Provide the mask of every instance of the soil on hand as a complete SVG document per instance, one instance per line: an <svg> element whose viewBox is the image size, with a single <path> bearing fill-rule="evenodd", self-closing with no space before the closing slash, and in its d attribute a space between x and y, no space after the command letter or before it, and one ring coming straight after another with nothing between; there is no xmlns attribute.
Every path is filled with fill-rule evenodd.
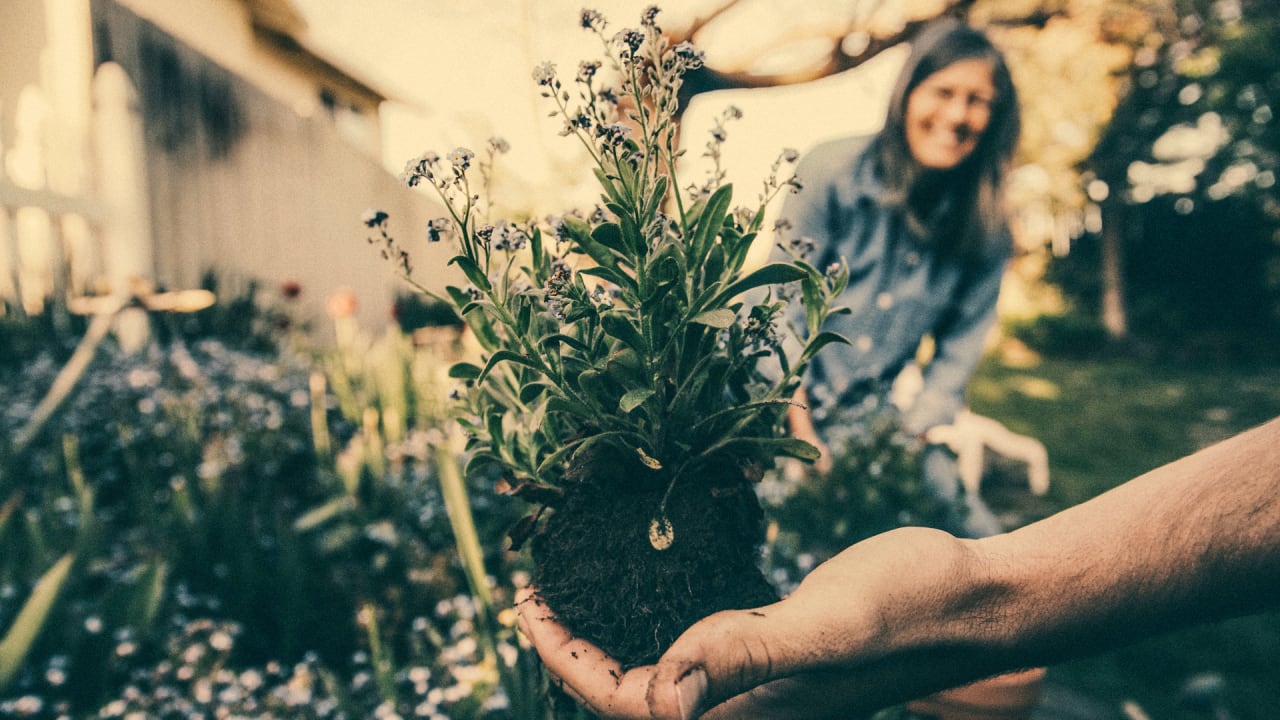
<svg viewBox="0 0 1280 720"><path fill-rule="evenodd" d="M658 514L670 477L618 452L602 452L578 463L565 486L566 494L533 541L531 551L537 567L534 582L558 620L574 634L602 648L627 668L655 662L683 631L703 617L722 610L758 607L778 600L778 594L758 569L759 551L763 537L763 516L750 480L731 459L684 475L672 488L663 513L672 530L670 547L659 551L650 540L651 523Z"/></svg>

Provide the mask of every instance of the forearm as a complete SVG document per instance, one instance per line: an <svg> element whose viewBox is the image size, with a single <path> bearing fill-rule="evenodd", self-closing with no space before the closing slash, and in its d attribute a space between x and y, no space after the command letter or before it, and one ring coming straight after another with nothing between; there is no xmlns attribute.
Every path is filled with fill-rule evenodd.
<svg viewBox="0 0 1280 720"><path fill-rule="evenodd" d="M983 565L988 568L988 616L999 632L988 638L1010 665L1045 664L1120 644L1172 628L1257 611L1277 602L1280 570L1280 419L1157 469L1096 498L1013 533L974 542Z"/></svg>
<svg viewBox="0 0 1280 720"><path fill-rule="evenodd" d="M807 612L818 611L823 638L842 626L848 634L831 642L841 645L820 652L840 677L841 692L825 695L839 711L872 709L1005 671L1048 664L1114 647L1170 629L1277 606L1280 586L1280 419L1155 470L1090 501L1009 534L977 540L959 540L918 528L900 530L860 543L815 571L815 586L797 591ZM771 695L785 702L795 678L751 700L766 707ZM844 610L820 606L837 598L846 603ZM801 627L803 617L784 625Z"/></svg>
<svg viewBox="0 0 1280 720"><path fill-rule="evenodd" d="M903 528L860 542L813 570L790 597L767 607L718 613L701 621L679 638L657 665L623 671L614 660L595 660L601 653L536 612L521 612L522 624L554 672L594 707L610 709L609 717L687 719L705 711L707 720L849 717L1009 670L1042 665L1114 646L1172 628L1280 606L1280 419L1184 459L1168 464L1095 499L1010 534L962 541L935 529Z"/></svg>

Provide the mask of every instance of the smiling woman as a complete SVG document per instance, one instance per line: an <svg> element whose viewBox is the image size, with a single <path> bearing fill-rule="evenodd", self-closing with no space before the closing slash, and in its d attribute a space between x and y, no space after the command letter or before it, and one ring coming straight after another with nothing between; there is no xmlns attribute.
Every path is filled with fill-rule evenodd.
<svg viewBox="0 0 1280 720"><path fill-rule="evenodd" d="M973 153L989 122L995 90L991 63L983 59L972 59L957 62L931 75L909 95L906 112L906 136L913 155L920 165L933 170L948 170L956 167Z"/></svg>
<svg viewBox="0 0 1280 720"><path fill-rule="evenodd" d="M873 136L840 139L811 151L796 170L807 186L783 205L781 225L798 246L815 246L817 267L847 262L851 279L837 302L852 311L834 318L828 328L853 340L814 359L797 407L788 412L793 434L825 447L828 455L817 467L825 471L859 431L861 414L886 406L892 381L915 359L924 337L932 337L933 357L924 370L922 389L900 419L907 434L923 438L932 427L950 424L964 403L965 388L996 316L996 300L1011 246L999 198L1007 165L1015 148L1020 123L1016 94L1002 55L982 33L952 19L932 24L915 43L894 90L883 129ZM924 476L938 496L950 500L958 496L958 476L953 458L942 447L928 447L923 458ZM972 496L945 529L968 536L990 535L1001 529L991 512Z"/></svg>
<svg viewBox="0 0 1280 720"><path fill-rule="evenodd" d="M835 317L823 328L852 340L815 357L788 417L792 433L823 450L811 485L828 484L855 495L881 472L853 459L876 427L895 422L919 451L918 464L895 488L921 483L924 497L889 508L897 524L930 524L956 535L973 538L999 534L1004 527L976 493L962 493L958 464L950 448L929 440L931 430L951 425L964 405L966 387L996 317L996 302L1011 247L1000 198L1007 167L1015 148L1020 124L1016 93L1002 54L982 32L950 19L935 22L916 40L892 94L883 130L872 136L846 138L822 145L809 153L796 170L807 186L784 205L781 222L798 248L814 247L817 268L845 262L850 279L836 302L851 311ZM904 408L892 405L893 382L921 353L921 345L933 347L917 394ZM1000 717L1021 717L1038 696L1039 672L1011 680L1022 707ZM936 704L914 708L944 718L953 717Z"/></svg>

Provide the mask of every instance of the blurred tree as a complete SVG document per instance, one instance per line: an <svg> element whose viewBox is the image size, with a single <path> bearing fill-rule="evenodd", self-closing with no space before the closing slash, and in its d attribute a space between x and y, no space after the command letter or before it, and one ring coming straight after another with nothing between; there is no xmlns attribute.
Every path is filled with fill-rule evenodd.
<svg viewBox="0 0 1280 720"><path fill-rule="evenodd" d="M1272 239L1280 226L1280 208L1275 187L1280 131L1273 120L1272 99L1280 93L1280 72L1275 59L1280 42L1280 5L1266 1L1156 0L1119 8L1101 28L1105 43L1130 49L1131 61L1119 72L1119 100L1111 120L1082 169L1082 182L1102 216L1096 256L1101 282L1101 319L1113 339L1127 336L1135 307L1149 309L1141 319L1144 331L1176 335L1234 327L1248 332L1275 326L1280 295L1280 256Z"/></svg>

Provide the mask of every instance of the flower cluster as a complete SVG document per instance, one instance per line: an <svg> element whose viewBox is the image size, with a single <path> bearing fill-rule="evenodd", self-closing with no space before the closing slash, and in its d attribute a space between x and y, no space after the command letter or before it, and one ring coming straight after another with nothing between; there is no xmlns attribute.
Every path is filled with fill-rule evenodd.
<svg viewBox="0 0 1280 720"><path fill-rule="evenodd" d="M393 236L388 233L387 222L389 217L386 212L374 209L367 209L362 219L365 226L378 234L367 236L367 242L371 245L379 246L381 256L386 260L393 262L404 274L412 274L412 266L410 254L397 243Z"/></svg>
<svg viewBox="0 0 1280 720"><path fill-rule="evenodd" d="M794 150L781 153L755 208L735 208L718 166L708 184L681 191L678 138L679 90L686 73L702 68L703 54L687 42L672 46L657 25L657 8L644 10L638 27L609 32L602 14L584 9L579 24L599 38L605 58L581 62L571 83L562 82L555 66L546 62L533 69L532 80L563 122L562 134L577 139L593 160L604 200L589 212L572 212L529 227L487 219L468 190L467 153L451 155L449 173L433 154L410 163L406 179L430 179L453 222L460 252L452 260L468 281L439 295L419 285L419 289L455 306L484 350L480 363L459 362L449 372L464 383L457 391L459 421L470 440L470 469L493 464L520 489L558 485L575 454L600 441L636 455L663 482L674 483L730 446L737 457L765 464L780 454L813 459L813 447L783 436L777 422L808 358L822 346L842 339L819 330L840 287L800 259L749 269L745 259L763 221L764 207L781 190L799 185L780 171L795 162ZM797 356L762 364L762 358L783 354L778 324L790 298L806 303L810 339ZM718 160L726 122L742 115L731 107L717 124L708 147Z"/></svg>

